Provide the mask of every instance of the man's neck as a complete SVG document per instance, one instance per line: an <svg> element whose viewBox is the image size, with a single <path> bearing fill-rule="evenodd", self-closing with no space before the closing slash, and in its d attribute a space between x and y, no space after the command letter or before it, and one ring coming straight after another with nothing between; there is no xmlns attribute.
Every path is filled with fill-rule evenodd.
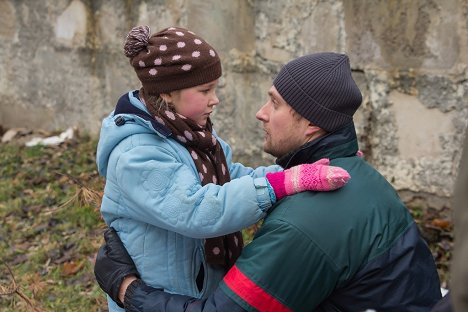
<svg viewBox="0 0 468 312"><path fill-rule="evenodd" d="M295 150L277 159L276 163L286 169L296 165L307 163L312 163L322 158L329 158L331 159L341 157L353 156L357 153L358 149L357 139L354 127L352 123L333 132L322 135L307 143Z"/></svg>

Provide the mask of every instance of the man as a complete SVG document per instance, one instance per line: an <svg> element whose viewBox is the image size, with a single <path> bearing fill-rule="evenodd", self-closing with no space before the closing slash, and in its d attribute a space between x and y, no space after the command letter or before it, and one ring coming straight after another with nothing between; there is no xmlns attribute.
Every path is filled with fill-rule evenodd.
<svg viewBox="0 0 468 312"><path fill-rule="evenodd" d="M352 77L348 57L342 54L330 53L318 53L301 57L290 62L282 68L269 91L269 100L255 115L263 124L265 132L264 150L277 158L277 163L285 168L312 162L324 157L331 159L331 164L345 168L352 177L346 186L335 192L306 192L281 199L269 214L252 242L246 246L240 257L226 275L216 291L206 299L197 299L167 293L147 286L134 276L127 277L136 269L113 231L106 232L107 246L102 247L98 255L95 270L100 285L108 293L117 293L116 288L121 290L119 297L128 311L361 311L368 309L383 311L428 311L441 297L436 267L430 251L420 235L416 224L392 187L379 173L356 154L359 150L352 116L362 102L361 94Z"/></svg>

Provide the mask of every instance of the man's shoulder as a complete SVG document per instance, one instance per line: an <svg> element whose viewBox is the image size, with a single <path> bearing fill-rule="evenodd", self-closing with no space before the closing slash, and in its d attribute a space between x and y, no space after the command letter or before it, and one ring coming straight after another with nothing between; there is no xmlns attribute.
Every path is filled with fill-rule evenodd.
<svg viewBox="0 0 468 312"><path fill-rule="evenodd" d="M305 192L286 197L279 202L271 211L265 220L264 225L272 224L273 228L280 225L293 231L299 231L331 254L336 254L332 246L339 246L341 242L347 241L352 235L356 244L355 248L362 251L362 247L373 243L376 238L381 237L382 245L392 241L406 229L413 220L407 209L392 186L374 169L365 163L355 164L347 169L351 172L351 180L341 189L330 192Z"/></svg>

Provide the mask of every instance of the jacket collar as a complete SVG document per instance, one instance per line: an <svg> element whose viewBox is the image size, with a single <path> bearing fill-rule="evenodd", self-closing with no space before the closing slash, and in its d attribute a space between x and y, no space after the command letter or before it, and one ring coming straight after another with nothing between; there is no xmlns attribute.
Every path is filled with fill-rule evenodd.
<svg viewBox="0 0 468 312"><path fill-rule="evenodd" d="M312 163L322 158L327 158L331 159L345 157L355 156L358 150L358 146L354 123L352 122L333 132L327 134L323 136L305 144L296 150L277 159L276 163L285 169L301 164Z"/></svg>
<svg viewBox="0 0 468 312"><path fill-rule="evenodd" d="M171 130L159 123L153 118L151 116L147 111L141 109L132 103L132 97L134 101L137 100L139 101L139 94L138 90L137 90L124 95L118 100L116 107L114 111L114 116L122 114L129 114L137 116L144 120L149 121L155 130L166 136L172 135ZM120 126L126 123L124 120L117 117L115 120L116 125Z"/></svg>

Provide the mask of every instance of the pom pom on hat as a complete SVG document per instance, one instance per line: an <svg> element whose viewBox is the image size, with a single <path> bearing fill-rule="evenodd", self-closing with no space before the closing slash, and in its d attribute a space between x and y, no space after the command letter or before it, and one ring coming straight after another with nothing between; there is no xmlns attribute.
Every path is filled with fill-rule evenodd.
<svg viewBox="0 0 468 312"><path fill-rule="evenodd" d="M142 51L147 49L148 44L150 36L150 26L137 26L132 29L127 35L124 47L124 52L125 56L131 58L137 55Z"/></svg>
<svg viewBox="0 0 468 312"><path fill-rule="evenodd" d="M155 95L192 87L213 81L219 78L222 74L221 63L217 53L205 40L187 29L176 27L170 27L149 36L150 30L148 26L139 26L132 29L127 36L124 48L124 54L128 57L146 93L150 95Z"/></svg>

